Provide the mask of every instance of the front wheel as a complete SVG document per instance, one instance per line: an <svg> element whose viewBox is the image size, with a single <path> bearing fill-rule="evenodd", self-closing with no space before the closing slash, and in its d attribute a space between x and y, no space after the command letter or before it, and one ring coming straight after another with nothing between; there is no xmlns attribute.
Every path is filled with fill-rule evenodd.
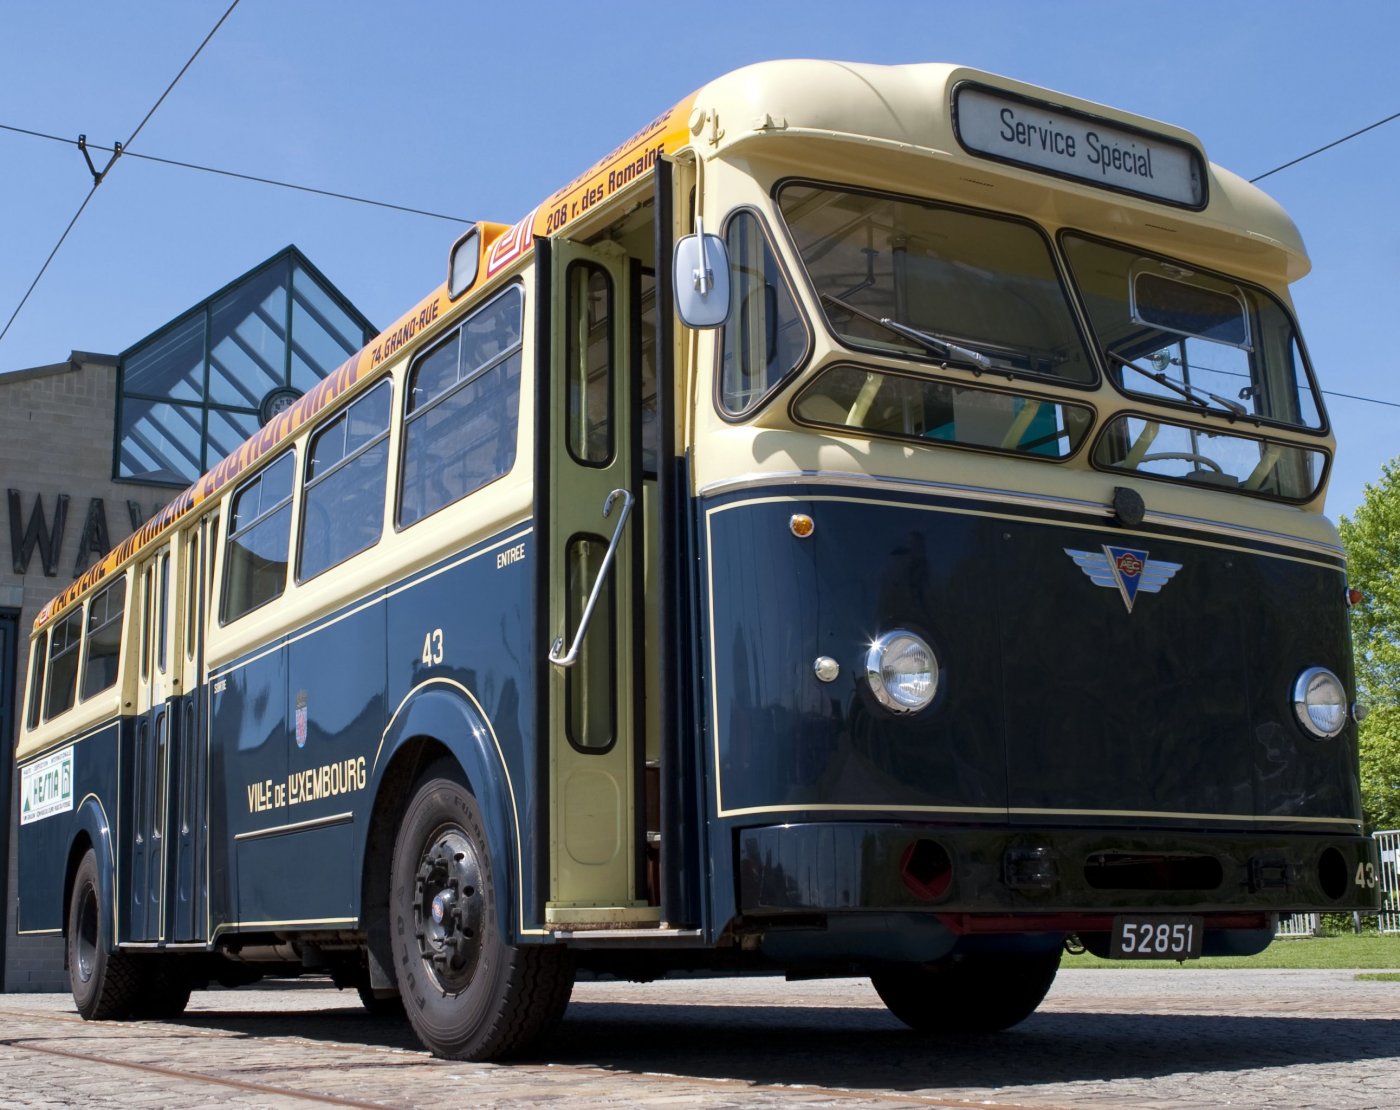
<svg viewBox="0 0 1400 1110"><path fill-rule="evenodd" d="M521 1050L551 1030L564 1013L572 987L572 969L567 951L553 946L510 946L500 934L488 841L478 805L453 762L443 760L426 771L406 811L395 844L390 883L390 911L393 952L404 1008L421 1042L438 1057L484 1061Z"/></svg>
<svg viewBox="0 0 1400 1110"><path fill-rule="evenodd" d="M990 1033L1008 1029L1030 1016L1044 999L1054 981L1061 955L1058 949L1051 953L1013 954L973 954L949 957L932 964L894 966L871 976L873 986L892 1014L917 1031L927 1033Z"/></svg>

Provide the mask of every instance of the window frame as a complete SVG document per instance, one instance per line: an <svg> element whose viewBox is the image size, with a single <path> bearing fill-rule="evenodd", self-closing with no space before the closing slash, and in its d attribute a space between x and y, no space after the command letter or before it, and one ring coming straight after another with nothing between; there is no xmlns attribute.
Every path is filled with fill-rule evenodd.
<svg viewBox="0 0 1400 1110"><path fill-rule="evenodd" d="M83 659L84 630L87 616L87 605L85 601L56 619L49 630L49 642L50 648L47 660L47 675L44 695L43 720L46 724L70 711L77 705L82 673ZM53 678L56 671L54 664L57 659L66 657L71 654L76 656L73 673L71 693L66 704L61 709L53 710L50 704L53 691ZM71 624L76 619L77 625L77 640L75 644L67 645L57 654L53 653L54 635L58 630Z"/></svg>
<svg viewBox="0 0 1400 1110"><path fill-rule="evenodd" d="M395 407L393 375L385 374L325 417L309 434L300 476L300 506L296 523L296 555L292 578L297 585L310 581L377 545L384 536L383 519L389 488L389 466L391 459L388 443L394 423ZM302 569L304 556L308 494L324 481L339 473L381 443L385 444L383 492L379 506L379 529L374 539L358 549L348 552L311 574L304 575ZM356 404L387 384L389 392L385 424L383 430L313 478L308 478L316 442L339 420L347 418Z"/></svg>
<svg viewBox="0 0 1400 1110"><path fill-rule="evenodd" d="M926 446L971 451L1002 458L1013 458L1061 465L1072 461L1098 442L1099 412L1089 398L1067 398L1030 393L999 386L928 375L907 367L878 366L842 359L825 365L791 398L787 413L796 426L817 430L825 434L852 435L905 445ZM1088 417L1083 436L1068 454L1054 457L960 441L892 434L863 426L841 426L820 423L798 414L797 406L828 374L842 369L873 373L924 383L1051 404L1085 411Z"/></svg>
<svg viewBox="0 0 1400 1110"><path fill-rule="evenodd" d="M400 534L423 523L439 513L508 476L521 461L518 440L521 426L519 393L513 415L517 442L510 468L486 482L439 505L408 523L403 522L404 492L411 425L416 420L488 373L506 364L512 358L520 356L522 380L525 369L523 355L527 326L529 322L527 291L523 282L513 280L464 314L450 331L442 335L431 345L415 353L405 369L403 395L397 407L398 443L393 512L394 533ZM468 323L512 292L519 297L520 309L519 342L499 353L469 376L459 380L411 413L407 410L412 397L411 381L415 368L435 351L455 339L459 340ZM461 356L459 348L458 365L460 370Z"/></svg>
<svg viewBox="0 0 1400 1110"><path fill-rule="evenodd" d="M1116 392L1132 405L1159 404L1173 410L1190 413L1199 418L1207 415L1206 410L1186 400L1131 390L1121 383L1126 380L1126 371L1120 373L1116 381L1109 359L1100 345L1092 316L1076 282L1066 239L1076 238L1185 269L1240 288L1273 303L1291 325L1293 342L1297 348L1308 385L1321 422L1315 427L1251 413L1233 417L1223 411L1211 409L1209 427L1225 420L1232 426L1242 423L1262 429L1267 427L1323 439L1331 433L1330 420L1297 317L1285 301L1258 283L1152 250L1073 227L1061 227L1056 234L1056 244L1071 282L1072 291L1093 341L1090 345L1093 356L1103 375ZM1249 321L1251 337L1255 331L1252 317ZM1131 282L1133 275L1131 266L1127 277ZM1210 341L1201 336L1186 336ZM1149 325L1165 332L1159 325Z"/></svg>
<svg viewBox="0 0 1400 1110"><path fill-rule="evenodd" d="M29 702L25 710L25 730L32 732L38 729L43 722L43 703L45 699L47 679L48 647L52 625L31 640L29 684Z"/></svg>
<svg viewBox="0 0 1400 1110"><path fill-rule="evenodd" d="M615 393L618 369L616 354L617 307L619 302L617 283L608 268L586 257L569 261L564 273L565 298L563 355L565 363L565 426L564 443L571 460L578 465L592 469L607 469L616 458L617 442ZM580 456L575 446L586 448L588 444L575 444L571 417L580 412L571 405L575 395L572 386L576 369L575 356L586 357L586 352L574 348L575 306L571 284L575 274L581 271L586 275L586 282L591 283L592 275L601 275L606 284L607 306L604 320L606 363L605 379L606 423L606 449L602 459L589 459ZM584 381L579 397L586 399L588 382Z"/></svg>
<svg viewBox="0 0 1400 1110"><path fill-rule="evenodd" d="M728 250L727 239L731 225L741 216L747 215L756 218L759 231L777 266L779 275L787 291L803 330L805 341L802 352L791 368L782 375L762 394L751 401L747 408L738 412L727 408L722 399L723 386L725 335L732 322L728 320L722 325L715 346L712 399L714 408L722 420L733 425L746 423L767 407L776 395L786 388L810 366L814 350L814 326L801 297L790 266L779 249L778 241L763 211L752 205L739 205L729 211L721 224L720 235ZM793 247L789 232L788 247Z"/></svg>
<svg viewBox="0 0 1400 1110"><path fill-rule="evenodd" d="M119 684L125 656L126 617L130 592L127 575L124 571L117 579L95 594L87 601L83 635L84 648L78 686L78 702L81 703L111 690ZM114 624L118 624L117 643L117 665L111 682L97 689L87 690L87 677L91 659L91 641L94 636ZM106 599L116 589L122 589L122 605L116 616L112 615L109 601L105 602L107 606L107 615L101 624L94 629L91 625L92 608L99 598Z"/></svg>
<svg viewBox="0 0 1400 1110"><path fill-rule="evenodd" d="M278 592L231 617L227 614L229 599L229 577L234 563L228 556L234 542L284 507L294 507L298 482L298 448L293 444L259 467L257 471L235 487L229 497L229 510L224 516L228 530L223 542L224 554L223 573L220 577L218 615L220 627L226 627L276 600L286 592L288 575L285 571L281 588ZM267 472L289 456L292 461L292 478L287 496L268 509L260 508L258 516L234 531L235 507L238 498L256 482L263 480ZM288 563L290 563L290 550L293 514L289 514L288 527Z"/></svg>
<svg viewBox="0 0 1400 1110"><path fill-rule="evenodd" d="M916 350L894 352L886 349L854 346L834 329L820 305L820 297L783 212L779 198L782 190L795 185L870 196L1016 224L1029 229L1041 240L1059 285L1066 309L1087 356L1091 377L1084 381L1024 371L1015 372L1015 379L1041 383L1055 389L1070 389L1087 394L1097 391L1104 377L1093 339L1093 333L1073 282L1067 260L1062 256L1057 238L1036 220L1011 213L910 194L806 177L795 176L780 179L772 186L771 195L774 211L793 256L798 261L801 277L820 314L820 324L840 349L853 358L885 357L933 368L946 375L968 375L974 379L988 374L1005 378L1008 372L1001 370L976 372L958 366L948 367L937 356Z"/></svg>
<svg viewBox="0 0 1400 1110"><path fill-rule="evenodd" d="M1333 462L1332 452L1323 444L1305 444L1240 430L1238 421L1229 424L1213 423L1194 423L1139 409L1113 411L1086 441L1092 440L1092 446L1086 458L1095 471L1115 476L1141 478L1196 490L1214 492L1229 496L1247 496L1273 504L1302 505L1314 500L1325 491ZM1101 463L1098 458L1100 448L1118 425L1130 418L1150 423L1164 424L1188 431L1227 436L1258 443L1262 446L1274 445L1288 449L1318 453L1322 458L1322 466L1312 491L1305 496L1292 498L1256 490L1193 482L1183 477L1157 474L1141 470L1130 470Z"/></svg>

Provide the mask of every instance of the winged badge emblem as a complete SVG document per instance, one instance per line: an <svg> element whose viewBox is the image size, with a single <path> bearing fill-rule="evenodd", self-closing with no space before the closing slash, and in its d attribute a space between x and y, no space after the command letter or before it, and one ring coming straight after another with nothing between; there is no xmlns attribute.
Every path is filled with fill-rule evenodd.
<svg viewBox="0 0 1400 1110"><path fill-rule="evenodd" d="M1181 568L1183 564L1157 560L1149 560L1147 551L1105 545L1100 552L1063 549L1095 585L1118 590L1128 612L1132 611L1138 593L1157 593Z"/></svg>

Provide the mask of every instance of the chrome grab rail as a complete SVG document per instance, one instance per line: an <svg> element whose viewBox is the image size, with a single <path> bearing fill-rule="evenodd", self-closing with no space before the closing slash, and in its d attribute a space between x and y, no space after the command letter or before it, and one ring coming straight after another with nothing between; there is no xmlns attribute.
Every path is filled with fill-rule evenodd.
<svg viewBox="0 0 1400 1110"><path fill-rule="evenodd" d="M576 662L605 578L609 572L622 533L634 503L634 497L629 491L619 488L611 491L604 502L603 513L604 518L609 516L616 501L621 498L624 505L581 617L579 626L575 634L573 643L564 655L559 654L564 642L563 635L555 639L548 654L548 660L555 665L567 668L573 666Z"/></svg>

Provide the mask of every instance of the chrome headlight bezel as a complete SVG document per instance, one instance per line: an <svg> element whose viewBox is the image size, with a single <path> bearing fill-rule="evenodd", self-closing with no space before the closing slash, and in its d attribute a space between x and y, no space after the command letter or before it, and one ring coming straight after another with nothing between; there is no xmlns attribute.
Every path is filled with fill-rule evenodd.
<svg viewBox="0 0 1400 1110"><path fill-rule="evenodd" d="M1339 735L1345 727L1349 716L1349 706L1345 688L1339 678L1327 668L1315 666L1303 670L1293 684L1292 697L1295 716L1306 733L1314 739L1331 739ZM1325 696L1330 687L1331 697Z"/></svg>
<svg viewBox="0 0 1400 1110"><path fill-rule="evenodd" d="M933 701L939 689L940 669L937 657L931 646L919 635L906 629L895 629L875 638L867 651L865 665L867 682L874 696L884 706L896 714L914 714L926 709ZM906 685L893 685L889 679L900 674L910 679ZM914 669L896 671L893 665L914 663ZM918 670L918 659L921 653L928 665Z"/></svg>

